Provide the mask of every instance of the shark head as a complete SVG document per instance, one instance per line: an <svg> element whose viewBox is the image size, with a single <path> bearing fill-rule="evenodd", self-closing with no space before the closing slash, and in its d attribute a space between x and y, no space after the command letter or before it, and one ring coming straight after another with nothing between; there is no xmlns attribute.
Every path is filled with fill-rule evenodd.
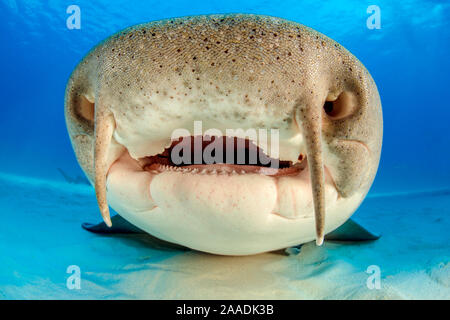
<svg viewBox="0 0 450 320"><path fill-rule="evenodd" d="M74 70L67 84L65 100L65 113L68 130L77 159L95 189L100 211L106 223L110 226L109 205L132 224L161 239L210 253L234 255L250 254L273 250L314 240L321 245L326 234L345 222L362 202L372 183L378 167L382 141L382 113L379 95L374 81L363 65L342 46L318 32L296 23L277 18L254 15L211 15L171 19L134 26L111 36L89 52ZM250 162L252 150L260 157ZM242 161L233 155L233 151L244 155ZM195 154L209 155L210 162Z"/></svg>

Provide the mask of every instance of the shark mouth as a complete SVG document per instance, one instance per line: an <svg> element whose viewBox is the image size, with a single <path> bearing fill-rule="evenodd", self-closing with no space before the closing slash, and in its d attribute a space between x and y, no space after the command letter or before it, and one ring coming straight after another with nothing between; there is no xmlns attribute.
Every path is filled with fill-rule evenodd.
<svg viewBox="0 0 450 320"><path fill-rule="evenodd" d="M292 175L296 175L306 167L306 157L302 154L299 155L298 160L295 164L291 161L283 161L270 157L259 147L250 140L237 137L219 136L188 136L172 141L171 145L159 154L139 159L139 162L143 169L152 173L157 173L165 171L171 171L189 173L209 174L213 175L218 174L261 174L276 177ZM205 155L209 149L209 154Z"/></svg>
<svg viewBox="0 0 450 320"><path fill-rule="evenodd" d="M129 177L136 172L142 174L136 178L142 188L147 184L153 186L153 180L160 180L164 177L168 178L167 182L177 174L178 183L165 191L173 196L172 203L183 201L175 197L173 189L180 190L179 185L183 185L179 193L196 194L195 185L219 185L225 181L223 176L232 176L233 182L224 187L235 190L243 189L237 184L244 182L246 196L258 187L258 183L267 183L258 177L269 178L271 185L266 185L264 192L271 189L276 198L272 213L289 218L301 216L306 217L314 216L316 235L316 242L319 246L323 243L325 228L325 205L334 206L339 196L336 186L329 170L324 166L323 159L320 132L316 127L302 124L306 150L306 155L300 153L296 162L288 161L269 157L263 150L247 139L226 136L218 137L193 136L178 138L160 153L133 159L128 151L118 157L111 165L109 152L112 145L114 131L116 127L114 117L111 113L101 113L96 109L95 142L94 153L95 189L101 215L108 226L112 225L110 218L107 196L107 181L114 180L110 177L112 172L116 172L120 166L122 180L111 183L114 188L123 188L115 194L120 198L120 194L129 194L128 198L121 197L121 202L129 202L133 196L128 191L134 188L137 193L141 193ZM212 144L222 142L222 146L209 153L209 157L202 157ZM195 176L210 176L208 181L197 181ZM231 202L224 193L217 197L226 202ZM186 143L194 146L185 153ZM237 178L243 176L249 179L241 180ZM215 212L215 207L211 205L210 210ZM127 150L126 145L121 145ZM235 197L241 196L234 193Z"/></svg>

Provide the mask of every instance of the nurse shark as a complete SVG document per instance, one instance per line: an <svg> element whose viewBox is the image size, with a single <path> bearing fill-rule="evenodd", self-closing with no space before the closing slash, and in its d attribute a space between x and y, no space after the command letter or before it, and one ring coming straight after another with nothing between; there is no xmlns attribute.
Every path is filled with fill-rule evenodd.
<svg viewBox="0 0 450 320"><path fill-rule="evenodd" d="M67 84L65 98L65 117L70 138L79 164L93 185L104 224L111 228L109 205L133 226L163 240L205 252L227 255L243 255L275 250L315 240L318 245L322 244L326 235L345 223L363 201L377 172L382 142L382 112L380 98L374 81L362 63L338 43L318 32L297 23L274 17L242 14L183 17L152 22L131 27L111 36L92 49L75 68ZM194 141L200 137L200 151L204 151L213 142L243 143L245 154L251 149L278 163L277 167L257 163L231 161L190 163L173 161L173 150L184 141ZM251 129L277 130L277 152L244 133ZM183 128L192 133L193 124L201 121L203 134L173 136L175 130ZM214 151L231 152L224 144ZM232 135L223 134L234 128ZM208 136L204 132L219 132Z"/></svg>

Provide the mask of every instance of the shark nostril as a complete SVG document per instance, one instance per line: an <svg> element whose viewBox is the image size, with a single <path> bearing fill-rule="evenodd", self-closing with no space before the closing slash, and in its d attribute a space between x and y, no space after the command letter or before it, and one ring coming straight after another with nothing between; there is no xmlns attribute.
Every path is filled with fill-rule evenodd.
<svg viewBox="0 0 450 320"><path fill-rule="evenodd" d="M84 119L89 121L92 122L94 121L95 109L95 103L90 101L83 95L81 95L75 108L77 115Z"/></svg>
<svg viewBox="0 0 450 320"><path fill-rule="evenodd" d="M331 114L334 110L333 102L331 101L325 101L324 105L324 109L326 113L327 114Z"/></svg>
<svg viewBox="0 0 450 320"><path fill-rule="evenodd" d="M327 116L333 120L341 119L350 115L355 111L357 103L357 99L353 93L347 91L343 91L336 99L329 99L328 97L323 106L325 112Z"/></svg>

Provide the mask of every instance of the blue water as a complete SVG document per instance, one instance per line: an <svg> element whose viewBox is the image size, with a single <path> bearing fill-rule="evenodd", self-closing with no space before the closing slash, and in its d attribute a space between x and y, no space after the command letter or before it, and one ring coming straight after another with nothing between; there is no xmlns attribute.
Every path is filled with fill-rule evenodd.
<svg viewBox="0 0 450 320"><path fill-rule="evenodd" d="M75 160L66 131L63 114L63 99L66 82L72 70L87 51L109 35L130 25L169 17L200 14L240 12L273 15L299 22L311 27L338 41L358 57L366 66L376 81L382 99L384 116L384 142L380 168L372 192L384 192L441 188L450 186L450 137L449 133L450 107L448 95L450 75L450 3L446 1L404 1L395 4L391 1L375 1L381 11L381 29L368 29L365 22L370 15L365 11L372 1L329 1L325 4L317 1L163 1L74 1L26 1L4 0L0 2L0 67L2 71L0 82L2 116L0 122L1 171L58 180L63 179L57 167L74 176L82 174ZM81 10L81 30L69 30L66 26L66 8L71 4L77 4Z"/></svg>

